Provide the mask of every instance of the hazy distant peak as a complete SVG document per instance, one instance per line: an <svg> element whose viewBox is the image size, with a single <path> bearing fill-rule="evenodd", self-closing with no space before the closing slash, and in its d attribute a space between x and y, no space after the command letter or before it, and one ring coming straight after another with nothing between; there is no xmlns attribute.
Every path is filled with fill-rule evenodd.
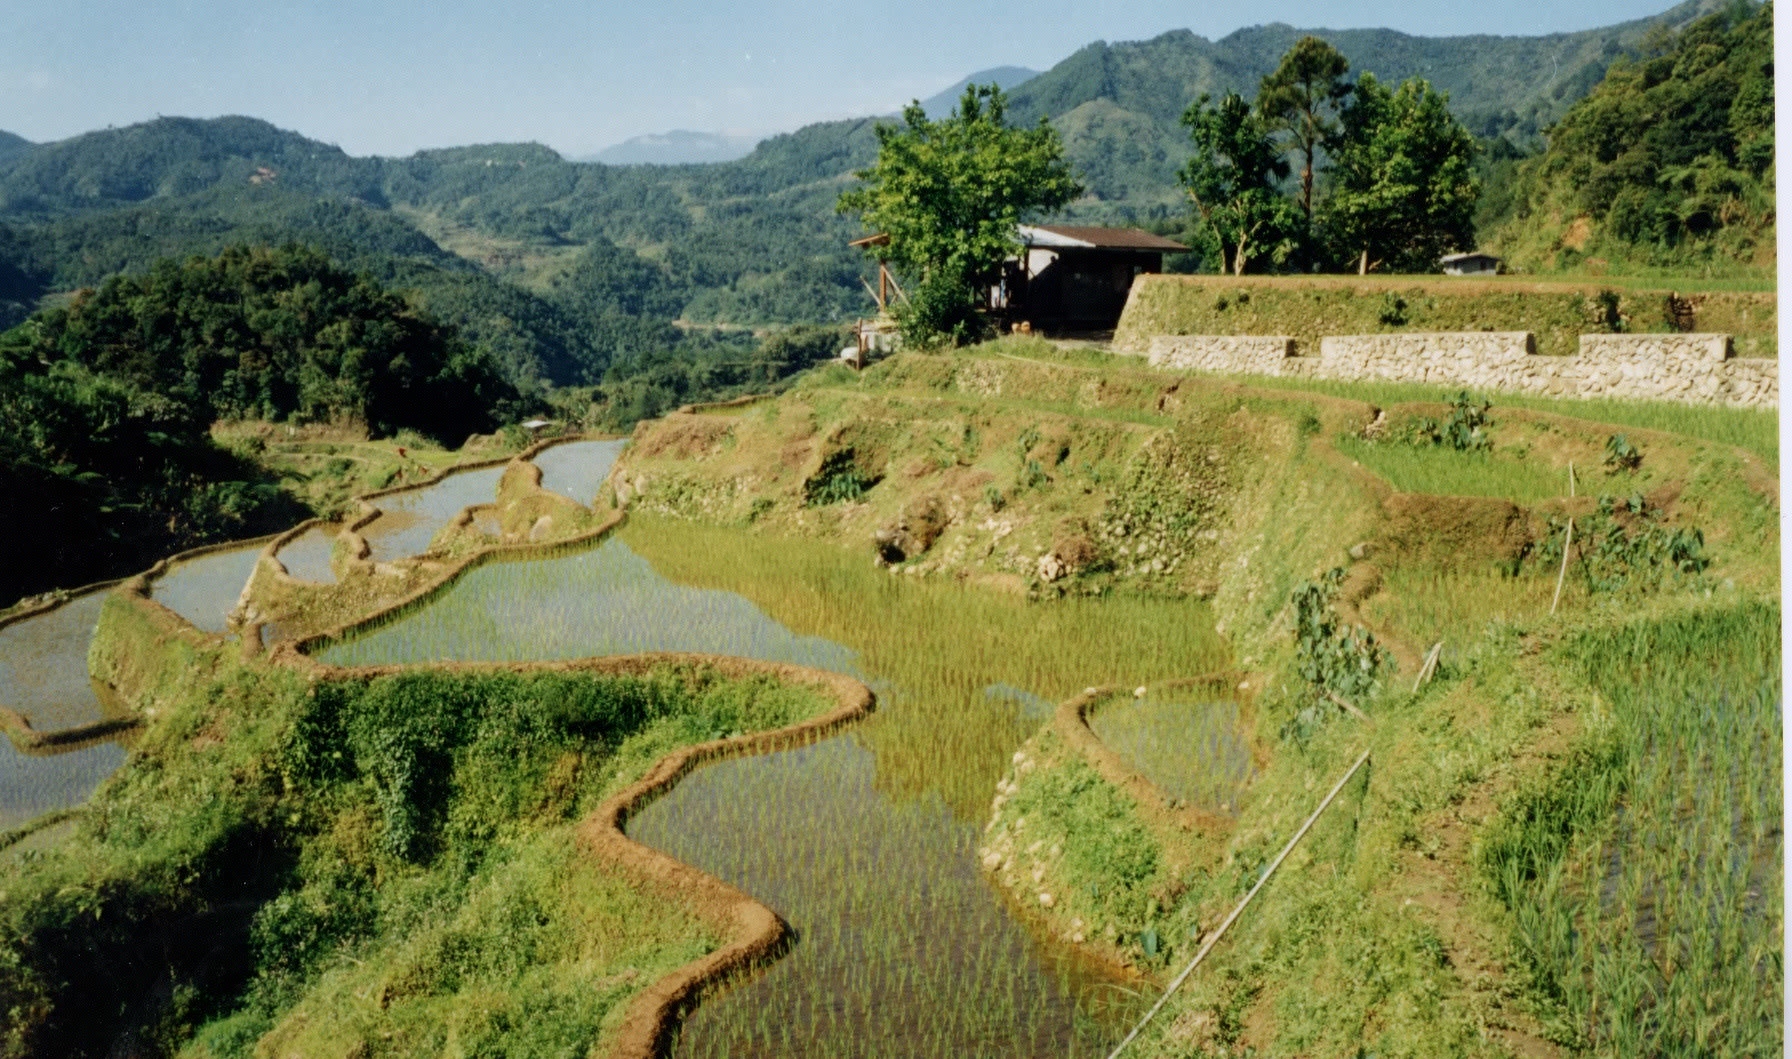
<svg viewBox="0 0 1792 1059"><path fill-rule="evenodd" d="M577 160L615 165L712 163L731 161L747 156L760 140L759 136L685 130L673 130L666 133L641 135L611 146L595 154Z"/></svg>
<svg viewBox="0 0 1792 1059"><path fill-rule="evenodd" d="M11 132L0 130L0 161L6 160L29 151L37 145L26 139Z"/></svg>
<svg viewBox="0 0 1792 1059"><path fill-rule="evenodd" d="M1037 76L1040 71L1014 66L1003 66L974 73L950 87L922 102L922 106L930 118L938 119L949 115L958 102L968 85L995 83L1005 92Z"/></svg>

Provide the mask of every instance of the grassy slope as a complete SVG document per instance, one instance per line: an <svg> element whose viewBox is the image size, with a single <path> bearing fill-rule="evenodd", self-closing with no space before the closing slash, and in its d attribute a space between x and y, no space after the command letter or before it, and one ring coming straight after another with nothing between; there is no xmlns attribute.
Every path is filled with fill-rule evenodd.
<svg viewBox="0 0 1792 1059"><path fill-rule="evenodd" d="M1617 1021L1587 998L1658 987L1638 951L1550 946L1548 937L1621 935L1626 917L1650 917L1655 898L1632 887L1614 906L1586 905L1585 866L1614 850L1637 861L1644 891L1688 870L1596 811L1541 838L1524 831L1527 807L1588 777L1564 768L1610 737L1611 706L1637 685L1584 645L1652 636L1679 643L1672 629L1708 622L1741 629L1777 622L1776 495L1759 458L1715 440L1758 436L1758 415L1703 409L1629 432L1647 453L1642 470L1608 477L1597 461L1606 435L1597 402L1533 402L1544 414L1495 408L1494 456L1389 448L1347 439L1370 418L1367 404L1286 388L1254 389L1127 368L1093 353L1060 354L1038 344L1008 342L966 356L897 358L862 376L823 375L782 400L723 415L683 416L643 427L621 473L643 507L702 520L835 539L870 552L871 536L930 494L945 498L954 516L930 551L897 567L1052 596L1061 589L1208 595L1257 689L1254 736L1266 762L1248 790L1223 853L1201 850L1083 771L1046 732L1004 782L991 833L992 851L1015 860L997 875L1031 903L1035 887L1055 895L1050 930L1160 975L1184 960L1357 753L1372 748L1373 761L1142 1043L1141 1054L1348 1054L1360 1046L1383 1055L1550 1053L1563 1045L1612 1055L1649 1041L1674 1019ZM1287 602L1294 585L1333 565L1352 565L1346 547L1380 541L1352 580L1369 592L1345 617L1367 619L1413 670L1418 652L1438 638L1448 646L1441 678L1414 695L1396 673L1366 705L1376 725L1313 713L1293 667ZM1508 573L1513 548L1545 540L1549 512L1588 517L1597 492L1655 496L1670 525L1702 528L1714 564L1699 578L1594 593L1574 569L1558 616L1549 616L1554 566L1534 558ZM1191 513L1201 533L1157 537L1157 555L1180 558L1172 574L1145 572L1102 530L1140 484L1161 503L1186 490L1155 491L1131 470L1152 459L1151 435L1235 424L1217 477L1228 500ZM1782 1032L1760 998L1703 959L1669 1001L1752 1029L1690 1041L1736 1055ZM1778 918L1777 879L1761 875L1739 888L1723 880L1726 951L1760 980ZM1683 664L1687 699L1730 717L1710 681L1773 700L1771 666L1745 663L1703 678L1695 650ZM1633 753L1622 770L1611 756L1602 774L1633 792L1631 818L1655 820L1683 791ZM881 478L857 503L804 506L804 483L840 466L823 458L849 445L860 475ZM1741 711L1750 791L1776 790L1777 726ZM1639 729L1630 711L1630 746L1665 740L1692 761L1738 760L1695 728ZM1507 848L1544 850L1547 871L1501 888L1488 837L1515 832ZM1067 582L1041 582L1037 556L1088 550L1066 540L1066 526L1089 529L1097 557ZM1505 494L1531 511L1483 501L1398 496L1389 484ZM1777 862L1777 837L1749 831L1764 863ZM1001 835L1024 815L1028 841L1000 849ZM1062 458L1031 486L1038 448ZM1567 499L1567 460L1580 468L1579 500ZM1674 896L1693 916L1704 882ZM1582 973L1601 974L1598 995L1575 989ZM1520 914L1542 908L1553 936ZM1422 404L1393 414L1437 413Z"/></svg>
<svg viewBox="0 0 1792 1059"><path fill-rule="evenodd" d="M703 919L578 854L576 821L671 749L712 738L714 731L774 728L830 708L825 696L763 678L726 679L698 668L667 668L636 677L558 673L461 675L427 671L369 679L309 679L299 670L243 661L236 647L177 630L142 607L110 599L96 637L91 664L151 720L126 767L100 788L72 836L48 851L22 855L0 899L8 939L0 984L6 1003L3 1054L103 1054L118 1045L142 1054L243 1055L277 1044L280 1054L405 1055L502 1046L508 1054L563 1054L600 1038L639 989L718 943Z"/></svg>

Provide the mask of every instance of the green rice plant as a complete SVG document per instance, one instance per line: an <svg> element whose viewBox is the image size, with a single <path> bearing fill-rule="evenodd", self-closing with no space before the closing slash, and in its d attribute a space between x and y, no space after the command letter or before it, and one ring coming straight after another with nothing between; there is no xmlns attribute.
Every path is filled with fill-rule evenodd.
<svg viewBox="0 0 1792 1059"><path fill-rule="evenodd" d="M1597 424L1613 424L1667 432L1748 450L1776 467L1778 462L1778 414L1773 410L1620 398L1558 398L1505 393L1500 399L1502 405L1576 418ZM1311 392L1369 402L1380 407L1416 402L1448 402L1454 391L1449 387L1377 381L1352 381L1252 376L1245 382L1256 388Z"/></svg>
<svg viewBox="0 0 1792 1059"><path fill-rule="evenodd" d="M636 515L610 543L556 559L488 565L470 572L439 599L366 636L329 649L325 657L341 663L568 656L657 649L711 651L822 666L859 676L879 690L880 710L846 737L801 750L706 766L632 820L631 835L699 865L767 902L797 928L799 944L775 966L700 1006L685 1027L684 1054L779 1053L961 1055L1016 1040L1038 1052L1088 1054L1110 1039L1130 1008L1116 1007L1111 978L1037 946L977 874L976 843L993 788L1015 751L1058 701L1093 683L1139 684L1222 669L1230 658L1205 606L1187 601L1120 597L1068 599L1048 604L944 582L891 575L858 554L834 546Z"/></svg>
<svg viewBox="0 0 1792 1059"><path fill-rule="evenodd" d="M1782 719L1778 605L1748 602L1596 629L1574 636L1559 649L1564 662L1583 673L1605 710L1581 746L1553 776L1509 802L1483 846L1481 867L1492 891L1509 909L1515 947L1529 974L1531 997L1559 1042L1599 1055L1767 1055L1783 1048L1781 761Z"/></svg>
<svg viewBox="0 0 1792 1059"><path fill-rule="evenodd" d="M1113 752L1179 802L1222 812L1236 811L1239 796L1254 770L1237 702L1191 697L1186 693L1153 691L1141 698L1117 698L1101 706L1089 718L1090 727Z"/></svg>
<svg viewBox="0 0 1792 1059"><path fill-rule="evenodd" d="M1568 494L1567 474L1540 461L1520 457L1507 451L1456 451L1440 446L1419 446L1387 442L1375 442L1345 436L1334 443L1340 452L1382 477L1399 491L1448 496L1494 496L1529 505Z"/></svg>

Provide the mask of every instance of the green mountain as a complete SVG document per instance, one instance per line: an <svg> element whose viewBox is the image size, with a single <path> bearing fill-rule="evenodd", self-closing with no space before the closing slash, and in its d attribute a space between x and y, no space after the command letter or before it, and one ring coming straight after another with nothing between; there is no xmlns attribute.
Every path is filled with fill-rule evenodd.
<svg viewBox="0 0 1792 1059"><path fill-rule="evenodd" d="M1619 62L1589 96L1572 106L1553 128L1546 152L1521 166L1492 243L1516 265L1535 270L1582 267L1723 273L1771 271L1775 254L1773 32L1771 7L1713 14L1688 25L1677 37L1652 40L1637 59Z"/></svg>
<svg viewBox="0 0 1792 1059"><path fill-rule="evenodd" d="M845 244L860 232L833 210L839 191L875 156L874 117L817 124L761 141L744 159L714 164L615 166L574 162L539 144L489 144L419 152L406 158L359 157L250 117L168 118L41 145L0 142L0 326L15 322L44 296L144 268L157 257L215 252L231 242L312 242L345 264L412 291L434 314L463 325L475 343L490 348L517 378L592 383L654 344L681 341L669 324L766 326L796 322L840 323L867 312L864 260ZM1058 127L1090 193L1066 212L1071 219L1135 223L1168 221L1185 210L1173 175L1187 153L1179 114L1201 92L1250 91L1305 30L1273 25L1245 29L1213 42L1182 30L1139 43L1095 43L1013 89L1011 114L1020 122L1046 117ZM1420 74L1451 93L1456 111L1483 135L1527 144L1600 81L1613 60L1640 52L1652 28L1682 25L1717 0L1691 0L1657 18L1579 33L1534 37L1421 38L1384 30L1312 31L1329 39L1360 69L1390 80Z"/></svg>
<svg viewBox="0 0 1792 1059"><path fill-rule="evenodd" d="M962 79L951 86L920 102L923 108L931 118L938 119L947 116L957 104L965 89L972 84L984 85L994 83L1007 92L1039 75L1039 71L1017 66L1002 66L977 72Z"/></svg>
<svg viewBox="0 0 1792 1059"><path fill-rule="evenodd" d="M37 145L22 137L0 129L0 162L29 151Z"/></svg>

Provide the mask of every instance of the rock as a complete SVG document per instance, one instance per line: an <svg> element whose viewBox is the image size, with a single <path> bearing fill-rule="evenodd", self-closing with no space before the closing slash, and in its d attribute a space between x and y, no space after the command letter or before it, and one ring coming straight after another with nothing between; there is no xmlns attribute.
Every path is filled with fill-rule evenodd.
<svg viewBox="0 0 1792 1059"><path fill-rule="evenodd" d="M1051 893L1042 891L1038 895L1038 901L1041 906L1047 908L1052 908L1055 904L1055 899Z"/></svg>
<svg viewBox="0 0 1792 1059"><path fill-rule="evenodd" d="M1049 584L1061 579L1067 572L1065 565L1055 554L1047 554L1039 558L1036 565L1036 575L1041 582Z"/></svg>
<svg viewBox="0 0 1792 1059"><path fill-rule="evenodd" d="M1349 557L1354 560L1362 560L1368 557L1372 553L1373 547L1370 542L1365 541L1357 544L1348 549L1348 553Z"/></svg>
<svg viewBox="0 0 1792 1059"><path fill-rule="evenodd" d="M1133 694L1136 699L1141 699L1146 696L1148 689L1144 686L1135 687Z"/></svg>

